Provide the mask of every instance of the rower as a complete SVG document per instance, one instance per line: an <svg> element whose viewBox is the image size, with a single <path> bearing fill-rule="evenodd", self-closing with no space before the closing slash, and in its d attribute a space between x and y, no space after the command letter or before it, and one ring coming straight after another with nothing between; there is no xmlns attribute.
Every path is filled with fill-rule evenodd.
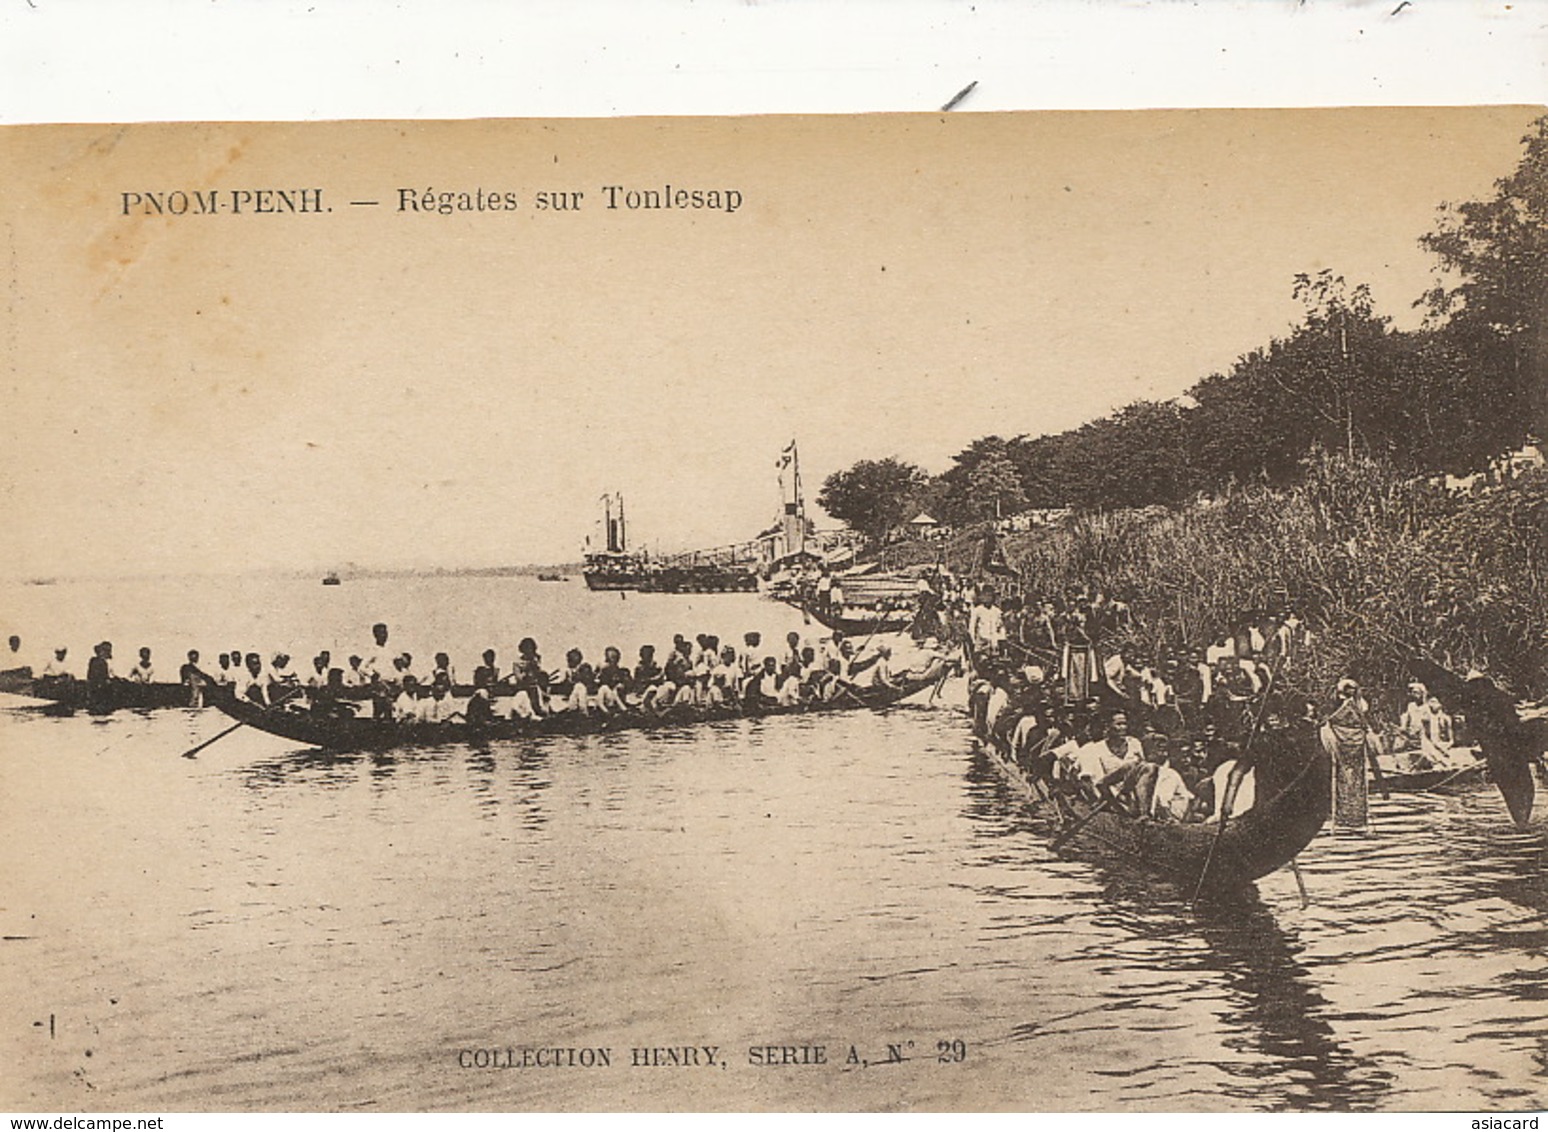
<svg viewBox="0 0 1548 1132"><path fill-rule="evenodd" d="M692 706L695 701L695 691L693 681L692 644L679 634L674 639L674 647L664 664L664 680L661 689L656 698L658 704L664 706Z"/></svg>
<svg viewBox="0 0 1548 1132"><path fill-rule="evenodd" d="M802 641L799 632L792 630L786 634L787 650L781 661L785 666L793 663L799 665L800 661Z"/></svg>
<svg viewBox="0 0 1548 1132"><path fill-rule="evenodd" d="M432 687L438 681L444 678L444 682L450 687L455 685L455 673L448 654L444 652L437 652L434 656L431 677Z"/></svg>
<svg viewBox="0 0 1548 1132"><path fill-rule="evenodd" d="M655 658L655 646L647 644L640 647L638 654L638 662L633 674L633 686L639 697L639 704L647 710L654 712L658 709L658 701L663 693L664 671Z"/></svg>
<svg viewBox="0 0 1548 1132"><path fill-rule="evenodd" d="M781 678L778 659L773 656L765 656L756 678L749 682L744 691L744 701L748 707L757 710L768 710L780 706Z"/></svg>
<svg viewBox="0 0 1548 1132"><path fill-rule="evenodd" d="M402 652L394 659L393 664L395 674L394 678L400 685L408 676L413 675L418 681L418 674L413 671L413 655L408 652Z"/></svg>
<svg viewBox="0 0 1548 1132"><path fill-rule="evenodd" d="M476 688L480 685L480 672L485 673L483 682L485 686L493 686L499 679L499 673L496 649L488 648L482 654L482 665L475 667L473 679Z"/></svg>
<svg viewBox="0 0 1548 1132"><path fill-rule="evenodd" d="M1019 713L1010 740L1011 753L1022 768L1046 778L1048 766L1034 757L1039 748L1045 748L1057 739L1057 729L1052 727L1042 686L1047 675L1041 667L1032 665L1022 669L1021 695L1013 704L1013 709Z"/></svg>
<svg viewBox="0 0 1548 1132"><path fill-rule="evenodd" d="M42 674L42 678L65 678L71 676L66 660L68 652L67 648L61 647L54 650L53 657L46 666Z"/></svg>
<svg viewBox="0 0 1548 1132"><path fill-rule="evenodd" d="M512 717L539 718L549 713L547 698L549 679L544 669L537 645L533 638L527 636L518 643L518 657L512 666L511 681L515 693L512 704Z"/></svg>
<svg viewBox="0 0 1548 1132"><path fill-rule="evenodd" d="M746 685L760 674L762 667L761 633L754 631L744 633L744 645L738 660L741 671L739 691L745 690Z"/></svg>
<svg viewBox="0 0 1548 1132"><path fill-rule="evenodd" d="M722 648L719 661L712 670L707 695L710 706L722 706L733 705L737 702L741 673L735 648L728 644Z"/></svg>
<svg viewBox="0 0 1548 1132"><path fill-rule="evenodd" d="M430 698L425 709L425 718L434 723L448 723L456 713L455 704L451 697L451 685L447 680L434 679L430 691Z"/></svg>
<svg viewBox="0 0 1548 1132"><path fill-rule="evenodd" d="M188 707L199 708L203 707L204 689L209 680L199 667L200 653L196 650L188 650L186 663L181 666L179 674L180 681L188 691Z"/></svg>
<svg viewBox="0 0 1548 1132"><path fill-rule="evenodd" d="M358 655L351 654L348 658L347 663L348 667L343 671L343 685L347 688L364 688L371 682L363 667L363 659Z"/></svg>
<svg viewBox="0 0 1548 1132"><path fill-rule="evenodd" d="M140 647L138 663L131 669L128 675L129 680L143 685L153 682L154 672L151 660L151 649L147 647Z"/></svg>
<svg viewBox="0 0 1548 1132"><path fill-rule="evenodd" d="M1103 738L1079 747L1074 753L1074 769L1076 777L1085 783L1097 794L1116 785L1115 793L1120 795L1143 763L1143 748L1139 740L1129 734L1127 712L1117 711L1110 718Z"/></svg>
<svg viewBox="0 0 1548 1132"><path fill-rule="evenodd" d="M1397 750L1393 753L1405 755L1409 769L1417 770L1430 769L1449 761L1449 741L1443 748L1437 738L1436 721L1430 705L1431 698L1424 684L1415 681L1407 686L1407 700L1398 723Z"/></svg>
<svg viewBox="0 0 1548 1132"><path fill-rule="evenodd" d="M591 696L594 690L595 675L591 665L584 661L582 650L572 647L566 654L566 665L551 678L552 693L559 702L558 710L570 710L582 715L588 714L591 708Z"/></svg>
<svg viewBox="0 0 1548 1132"><path fill-rule="evenodd" d="M495 717L491 695L491 687L493 683L492 668L486 667L475 672L475 687L472 695L460 714L463 720L469 725L475 727L483 727L491 723ZM458 713L454 712L447 719L455 719Z"/></svg>
<svg viewBox="0 0 1548 1132"><path fill-rule="evenodd" d="M393 718L401 722L421 722L425 720L424 706L420 699L420 686L418 680L412 675L408 675L403 678L402 689L393 704Z"/></svg>
<svg viewBox="0 0 1548 1132"><path fill-rule="evenodd" d="M853 664L852 671L860 672L868 668L870 674L868 680L864 679L858 681L860 686L875 689L891 689L896 687L893 671L891 665L893 652L890 645L883 643L876 646L875 660Z"/></svg>
<svg viewBox="0 0 1548 1132"><path fill-rule="evenodd" d="M257 652L249 652L244 658L244 669L238 675L235 687L237 698L267 707L269 702L261 657Z"/></svg>
<svg viewBox="0 0 1548 1132"><path fill-rule="evenodd" d="M609 646L604 649L603 665L596 671L597 705L604 713L616 714L626 710L626 699L630 683L630 675L627 669L621 665L621 652L617 647Z"/></svg>
<svg viewBox="0 0 1548 1132"><path fill-rule="evenodd" d="M295 687L299 682L292 666L290 655L282 651L273 655L267 677L269 698L271 703Z"/></svg>

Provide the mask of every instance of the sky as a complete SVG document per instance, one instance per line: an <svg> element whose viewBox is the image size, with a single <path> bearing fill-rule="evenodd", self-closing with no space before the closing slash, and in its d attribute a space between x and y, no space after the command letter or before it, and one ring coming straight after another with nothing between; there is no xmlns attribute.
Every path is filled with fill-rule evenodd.
<svg viewBox="0 0 1548 1132"><path fill-rule="evenodd" d="M1417 244L1442 202L1481 198L1516 164L1531 109L1120 112L536 121L8 127L0 135L6 378L0 397L0 487L11 530L0 548L0 576L470 566L575 561L599 517L603 492L625 494L634 542L667 552L749 539L779 510L776 457L795 438L810 501L826 475L865 457L898 456L938 473L975 437L1063 431L1137 398L1170 398L1292 326L1292 276L1326 268L1372 286L1379 310L1411 327L1433 263ZM740 192L737 211L608 209L602 187L663 188ZM232 194L264 188L321 188L324 214L231 214ZM400 192L513 193L517 209L443 215L400 207ZM123 193L218 192L223 213L157 217ZM538 192L585 192L579 211L538 211Z"/></svg>

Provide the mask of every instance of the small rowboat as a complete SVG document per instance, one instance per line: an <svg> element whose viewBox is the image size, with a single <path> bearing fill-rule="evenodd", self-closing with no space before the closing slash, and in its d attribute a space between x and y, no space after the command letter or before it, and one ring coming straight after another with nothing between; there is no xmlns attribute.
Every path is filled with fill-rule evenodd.
<svg viewBox="0 0 1548 1132"><path fill-rule="evenodd" d="M1436 767L1423 770L1401 770L1383 762L1381 780L1373 782L1379 790L1383 785L1389 791L1410 793L1462 791L1486 781L1487 764L1482 758L1476 758L1458 765Z"/></svg>
<svg viewBox="0 0 1548 1132"><path fill-rule="evenodd" d="M1034 814L1056 824L1050 827L1057 845L1075 854L1090 854L1159 875L1201 893L1218 895L1247 888L1253 881L1291 863L1327 821L1331 808L1331 762L1312 731L1260 734L1256 805L1245 813L1228 818L1223 827L1218 821L1187 823L1139 818L1063 793L1056 803L1042 782L1036 782L997 744L985 748L989 759L1011 788L1022 796Z"/></svg>
<svg viewBox="0 0 1548 1132"><path fill-rule="evenodd" d="M548 736L569 736L689 725L730 719L819 714L864 708L879 711L934 685L940 672L933 670L922 676L903 680L894 686L853 690L832 701L817 702L791 708L744 711L740 706L702 709L669 709L659 714L636 710L616 714L560 712L535 720L499 718L477 725L460 722L429 722L338 716L280 707L265 707L227 695L212 696L211 702L238 723L296 742L333 751L377 750L458 744L474 744Z"/></svg>

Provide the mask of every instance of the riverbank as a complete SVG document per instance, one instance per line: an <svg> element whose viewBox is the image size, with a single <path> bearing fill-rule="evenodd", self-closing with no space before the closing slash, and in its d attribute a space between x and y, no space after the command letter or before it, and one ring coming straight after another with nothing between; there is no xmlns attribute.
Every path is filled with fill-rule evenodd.
<svg viewBox="0 0 1548 1132"><path fill-rule="evenodd" d="M1006 561L1021 574L1028 594L1062 596L1073 589L1100 590L1130 603L1138 645L1153 652L1203 644L1234 628L1243 614L1298 612L1320 641L1281 676L1319 702L1340 676L1351 675L1372 688L1399 684L1408 658L1418 652L1461 673L1475 667L1488 673L1521 699L1548 696L1548 476L1536 471L1472 496L1455 495L1370 460L1323 457L1312 463L1303 482L1285 489L1241 485L1176 508L1155 507L1073 515L1056 525L1002 538ZM983 551L984 530L962 532L941 547L917 547L933 561L938 553L953 572L972 574ZM900 565L899 548L888 549Z"/></svg>

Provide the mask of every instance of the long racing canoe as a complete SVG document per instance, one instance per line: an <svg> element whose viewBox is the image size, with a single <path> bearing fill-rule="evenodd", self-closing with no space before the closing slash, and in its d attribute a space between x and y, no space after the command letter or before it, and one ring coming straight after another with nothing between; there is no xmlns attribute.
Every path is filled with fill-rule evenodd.
<svg viewBox="0 0 1548 1132"><path fill-rule="evenodd" d="M1033 780L998 744L987 745L984 751L995 768L1034 813L1050 822L1055 844L1073 854L1095 853L1164 877L1199 893L1215 895L1244 889L1254 881L1290 863L1306 847L1328 819L1331 808L1331 762L1312 730L1261 733L1256 771L1258 801L1251 809L1226 821L1180 822L1137 817L1063 792L1055 797L1045 782Z"/></svg>
<svg viewBox="0 0 1548 1132"><path fill-rule="evenodd" d="M190 688L182 683L158 682L145 683L116 677L102 684L95 684L69 676L42 676L5 687L0 690L48 702L43 710L58 712L86 711L103 714L122 709L146 710L195 706Z"/></svg>
<svg viewBox="0 0 1548 1132"><path fill-rule="evenodd" d="M380 750L451 744L474 744L548 736L569 736L688 725L728 719L820 714L849 710L886 708L935 684L940 670L934 666L925 675L901 680L892 685L848 690L834 700L809 703L795 707L744 710L741 706L718 708L670 708L657 713L636 709L614 714L561 711L536 720L496 718L478 725L459 721L432 722L331 714L289 705L266 707L227 695L213 696L210 702L235 721L294 742L333 751Z"/></svg>

